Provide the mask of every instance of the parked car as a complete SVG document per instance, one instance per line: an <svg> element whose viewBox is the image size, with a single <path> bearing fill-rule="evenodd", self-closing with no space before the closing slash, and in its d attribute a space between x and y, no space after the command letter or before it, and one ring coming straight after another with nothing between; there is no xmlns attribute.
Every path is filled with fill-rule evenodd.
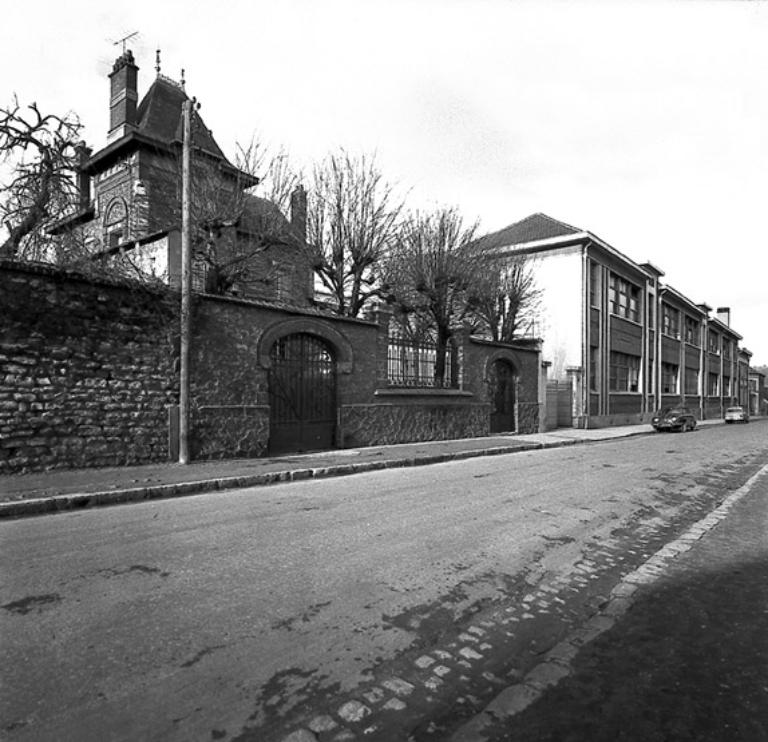
<svg viewBox="0 0 768 742"><path fill-rule="evenodd" d="M725 422L729 424L736 422L740 422L749 423L749 413L743 406L734 406L726 409L725 416Z"/></svg>
<svg viewBox="0 0 768 742"><path fill-rule="evenodd" d="M669 407L657 411L652 418L651 423L656 431L671 430L684 432L688 430L694 430L697 424L695 416L689 408L685 407Z"/></svg>

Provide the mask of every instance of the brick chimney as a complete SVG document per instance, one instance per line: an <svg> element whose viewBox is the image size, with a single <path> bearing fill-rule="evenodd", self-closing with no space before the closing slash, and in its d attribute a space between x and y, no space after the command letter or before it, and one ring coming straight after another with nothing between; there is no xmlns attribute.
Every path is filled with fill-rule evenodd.
<svg viewBox="0 0 768 742"><path fill-rule="evenodd" d="M76 176L78 199L78 205L80 210L86 210L90 205L90 177L85 171L85 167L92 152L91 148L87 147L84 142L80 142L76 147L76 151L78 160Z"/></svg>
<svg viewBox="0 0 768 742"><path fill-rule="evenodd" d="M307 197L306 192L302 185L298 185L291 193L290 200L290 222L292 230L303 245L306 240L307 218Z"/></svg>
<svg viewBox="0 0 768 742"><path fill-rule="evenodd" d="M730 317L731 311L729 307L717 307L716 313L717 319L726 325L730 327Z"/></svg>
<svg viewBox="0 0 768 742"><path fill-rule="evenodd" d="M138 67L135 63L132 51L127 49L121 56L116 59L110 76L110 127L108 135L108 141L112 141L126 135L135 127L137 120L137 107L138 103L137 82Z"/></svg>

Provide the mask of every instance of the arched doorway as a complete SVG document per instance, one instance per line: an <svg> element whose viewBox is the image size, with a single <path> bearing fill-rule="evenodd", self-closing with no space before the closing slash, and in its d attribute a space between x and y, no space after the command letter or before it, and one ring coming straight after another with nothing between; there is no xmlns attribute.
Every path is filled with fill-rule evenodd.
<svg viewBox="0 0 768 742"><path fill-rule="evenodd" d="M502 432L511 432L516 430L515 411L515 401L517 379L514 367L505 360L498 359L493 362L489 371L489 396L492 407L490 418L490 429L491 433Z"/></svg>
<svg viewBox="0 0 768 742"><path fill-rule="evenodd" d="M332 348L320 337L307 333L294 333L278 338L271 347L269 373L270 424L269 453L280 453L327 449L334 447L336 420L336 362Z"/></svg>

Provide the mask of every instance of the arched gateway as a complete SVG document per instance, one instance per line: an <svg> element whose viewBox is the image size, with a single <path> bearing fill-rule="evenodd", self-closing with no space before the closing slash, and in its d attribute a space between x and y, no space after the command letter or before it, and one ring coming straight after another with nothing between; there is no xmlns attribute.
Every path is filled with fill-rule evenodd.
<svg viewBox="0 0 768 742"><path fill-rule="evenodd" d="M282 336L275 340L271 348L268 379L270 407L270 428L269 453L279 453L326 449L334 447L337 410L336 389L337 365L333 350L327 342L317 335L301 332Z"/></svg>
<svg viewBox="0 0 768 742"><path fill-rule="evenodd" d="M515 409L517 377L513 366L505 360L497 359L490 365L488 377L489 387L489 395L492 408L490 418L490 429L491 433L500 432L511 432L516 430Z"/></svg>

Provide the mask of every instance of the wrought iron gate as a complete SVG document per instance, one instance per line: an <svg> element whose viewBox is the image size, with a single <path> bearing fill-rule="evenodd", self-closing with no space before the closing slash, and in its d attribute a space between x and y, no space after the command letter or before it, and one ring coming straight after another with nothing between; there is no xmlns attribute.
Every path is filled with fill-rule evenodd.
<svg viewBox="0 0 768 742"><path fill-rule="evenodd" d="M332 448L334 444L336 420L336 364L331 350L321 338L305 333L300 333L278 338L271 351L271 365L269 375L270 415L270 434L269 449L270 453L294 452Z"/></svg>
<svg viewBox="0 0 768 742"><path fill-rule="evenodd" d="M516 430L515 419L515 398L516 376L514 370L511 365L501 360L497 360L492 364L490 376L490 400L493 405L490 418L490 432L509 432Z"/></svg>

